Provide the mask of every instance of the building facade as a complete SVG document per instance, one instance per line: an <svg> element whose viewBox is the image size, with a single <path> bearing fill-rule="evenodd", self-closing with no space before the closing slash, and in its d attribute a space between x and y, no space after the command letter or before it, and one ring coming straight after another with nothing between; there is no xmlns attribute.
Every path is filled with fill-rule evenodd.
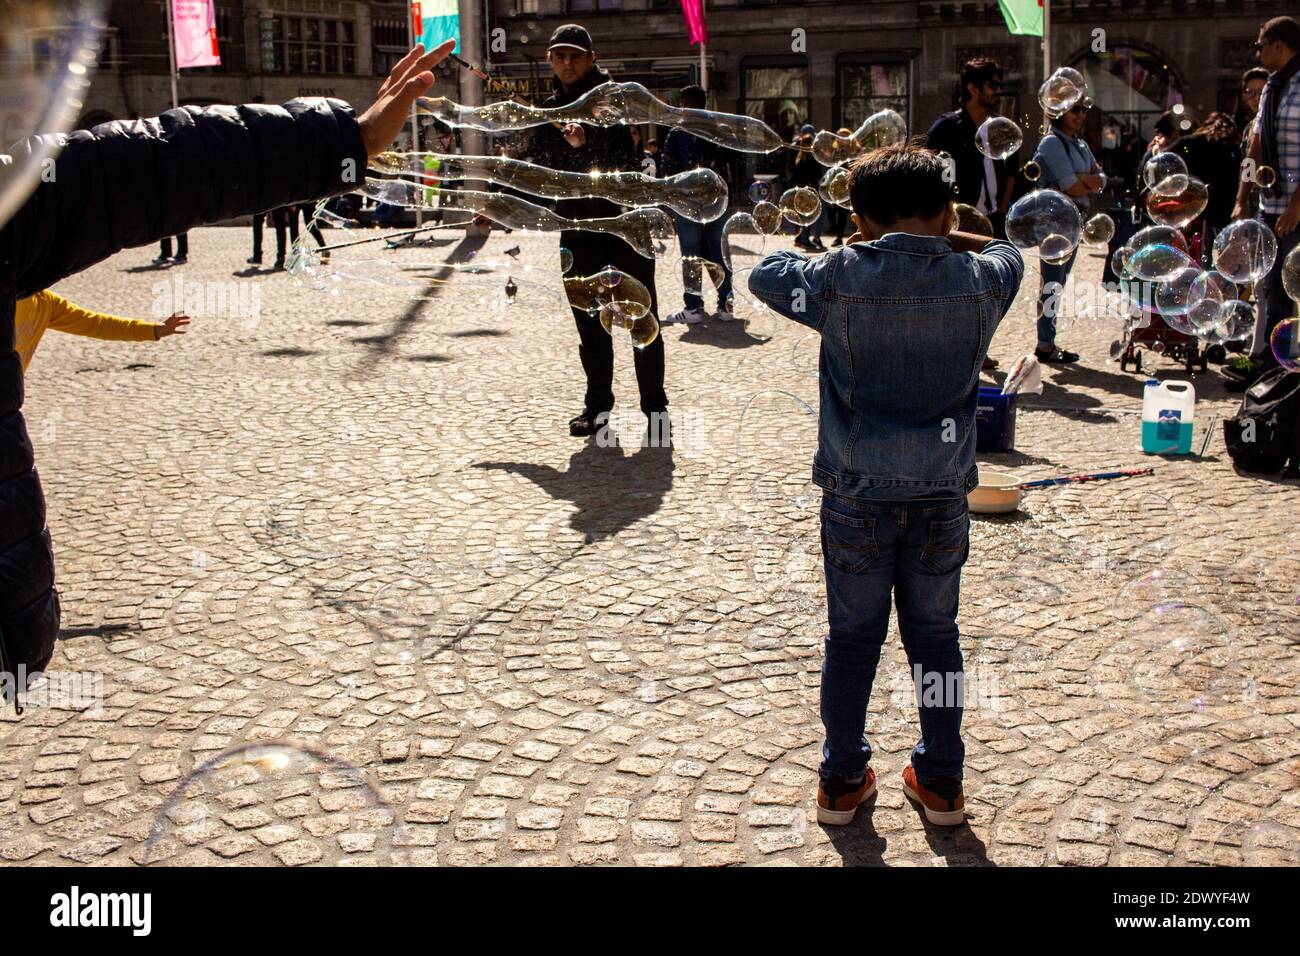
<svg viewBox="0 0 1300 956"><path fill-rule="evenodd" d="M887 106L901 113L914 131L923 131L939 113L954 107L959 64L975 55L993 56L1006 66L1004 113L1034 127L1040 122L1034 94L1043 77L1040 39L1009 35L995 2L969 2L705 0L709 39L704 58L711 108L759 116L785 135L808 121L818 128L856 127L868 114ZM1261 21L1293 10L1294 4L1277 0L1052 0L1052 64L1074 66L1087 74L1099 112L1147 135L1156 115L1179 102L1194 116L1234 107L1238 77L1254 61L1252 45ZM222 66L181 72L178 88L181 103L278 102L301 95L336 95L361 108L370 102L381 77L408 46L408 4L353 0L217 0ZM550 32L562 22L580 21L590 28L602 63L619 79L638 80L670 100L681 85L700 80L699 48L688 45L677 0L462 0L462 17L482 17L485 49L464 54L487 68L512 95L528 99L543 96L551 84L544 53ZM108 42L80 124L155 114L171 105L163 0L118 0L111 5ZM445 82L456 83L456 68L448 62L441 71Z"/></svg>

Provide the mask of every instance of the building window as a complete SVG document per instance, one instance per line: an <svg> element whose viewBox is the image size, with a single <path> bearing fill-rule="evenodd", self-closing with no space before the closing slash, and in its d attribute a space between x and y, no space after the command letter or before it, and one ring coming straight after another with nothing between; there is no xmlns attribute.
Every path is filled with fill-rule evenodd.
<svg viewBox="0 0 1300 956"><path fill-rule="evenodd" d="M892 109L910 123L909 108L909 65L905 62L877 62L851 59L840 63L838 71L839 100L837 113L839 126L857 129L870 115L885 109Z"/></svg>
<svg viewBox="0 0 1300 956"><path fill-rule="evenodd" d="M355 25L353 21L271 14L263 16L261 23L264 72L296 74L354 74L356 68Z"/></svg>
<svg viewBox="0 0 1300 956"><path fill-rule="evenodd" d="M372 14L372 58L373 70L376 75L387 76L395 65L410 48L409 37L409 27L399 8L397 15L381 17Z"/></svg>
<svg viewBox="0 0 1300 956"><path fill-rule="evenodd" d="M1088 53L1073 64L1085 77L1089 91L1104 119L1114 120L1148 141L1154 133L1154 121L1165 111L1184 101L1180 80L1168 63L1155 53L1135 46L1115 46L1102 53Z"/></svg>
<svg viewBox="0 0 1300 956"><path fill-rule="evenodd" d="M742 65L742 111L747 115L759 118L781 135L784 141L791 142L797 129L806 122L810 112L806 65L774 66L765 65L751 66Z"/></svg>
<svg viewBox="0 0 1300 956"><path fill-rule="evenodd" d="M498 17L505 17L517 15L538 13L538 0L494 0L494 8ZM584 9L594 9L589 6Z"/></svg>
<svg viewBox="0 0 1300 956"><path fill-rule="evenodd" d="M567 8L569 12L614 11L619 11L623 9L622 0L568 0Z"/></svg>

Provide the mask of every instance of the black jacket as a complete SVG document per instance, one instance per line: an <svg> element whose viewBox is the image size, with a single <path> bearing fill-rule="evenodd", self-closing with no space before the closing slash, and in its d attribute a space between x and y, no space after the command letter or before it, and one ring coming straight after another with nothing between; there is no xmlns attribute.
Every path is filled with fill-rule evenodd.
<svg viewBox="0 0 1300 956"><path fill-rule="evenodd" d="M963 108L940 115L928 132L926 145L930 150L946 152L953 157L956 169L957 201L974 206L978 202L985 177L984 158L976 143L977 125L967 111ZM997 195L990 197L994 204L1000 203L1008 173L1008 164L1016 168L1018 153L1009 160L994 160L993 165L996 183Z"/></svg>
<svg viewBox="0 0 1300 956"><path fill-rule="evenodd" d="M606 127L583 124L586 140L583 146L576 148L570 146L559 128L547 124L534 128L527 145L525 158L534 163L565 171L640 171L640 153L635 147L629 128L622 124ZM559 200L555 207L557 214L574 219L583 219L616 216L628 210L607 200L586 197ZM566 105L576 100L596 86L611 81L609 74L599 67L594 67L574 89L566 91L557 77L554 82L554 93L540 105L550 108ZM604 242L610 239L599 233L581 232L582 241ZM567 232L563 240L566 244L579 237Z"/></svg>
<svg viewBox="0 0 1300 956"><path fill-rule="evenodd" d="M41 184L0 232L0 633L12 665L25 664L29 673L44 668L52 654L60 616L44 501L23 416L23 381L20 358L15 350L14 308L16 300L36 293L126 247L146 245L197 226L356 188L364 176L367 155L350 106L337 100L294 100L282 107L258 105L175 109L153 119L114 122L68 135L50 182Z"/></svg>

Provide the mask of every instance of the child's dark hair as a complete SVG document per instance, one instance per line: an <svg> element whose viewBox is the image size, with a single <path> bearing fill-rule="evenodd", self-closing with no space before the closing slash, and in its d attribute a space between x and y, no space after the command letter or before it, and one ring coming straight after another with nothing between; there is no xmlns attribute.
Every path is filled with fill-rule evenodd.
<svg viewBox="0 0 1300 956"><path fill-rule="evenodd" d="M851 162L849 185L851 205L854 213L881 226L890 226L900 220L915 217L932 218L942 214L952 195L952 187L946 174L948 165L934 152L918 144L901 144L874 150Z"/></svg>

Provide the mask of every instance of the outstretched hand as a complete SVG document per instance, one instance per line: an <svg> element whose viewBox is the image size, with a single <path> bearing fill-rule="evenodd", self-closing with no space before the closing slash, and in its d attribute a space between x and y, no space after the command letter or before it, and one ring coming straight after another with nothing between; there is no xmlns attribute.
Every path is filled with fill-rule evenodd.
<svg viewBox="0 0 1300 956"><path fill-rule="evenodd" d="M155 327L155 340L175 334L183 334L191 321L190 317L182 313L175 313Z"/></svg>
<svg viewBox="0 0 1300 956"><path fill-rule="evenodd" d="M416 44L394 67L379 89L377 99L358 119L367 155L372 158L387 149L393 142L409 118L416 99L432 87L434 78L430 70L444 59L455 46L455 40L449 40L426 53L422 44Z"/></svg>

